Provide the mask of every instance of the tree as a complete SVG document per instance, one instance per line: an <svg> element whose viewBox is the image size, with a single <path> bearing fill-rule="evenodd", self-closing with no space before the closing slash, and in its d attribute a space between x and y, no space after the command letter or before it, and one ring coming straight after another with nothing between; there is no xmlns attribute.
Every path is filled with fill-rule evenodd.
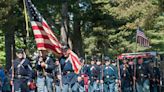
<svg viewBox="0 0 164 92"><path fill-rule="evenodd" d="M155 50L160 51L163 49L163 45L154 45L158 43L154 41L152 40L156 40L154 38L150 37L149 30L151 34L150 28L154 30L153 26L156 25L151 21L149 20L153 18L153 16L156 20L156 11L160 10L158 7L158 5L153 3L153 1L142 0L118 0L120 1L114 0L95 0L91 2L92 12L88 12L89 17L93 30L88 32L84 35L84 39L86 49L85 50L91 54L93 54L92 49L100 47L103 49L97 49L102 52L104 48L106 47L109 50L104 50L105 51L107 51L110 55L119 53L124 52L124 49L129 49L129 51L134 51L135 47L135 38L137 26L138 25L142 28L147 36L154 42L152 43L151 44L152 48L151 49L147 48L143 48L138 46L139 47L138 49L139 51L152 50L156 48L160 48L162 49ZM158 31L162 36L163 31L162 30L164 29L159 29ZM158 28L162 28L161 22L159 22L161 26L158 26ZM161 37L158 37L158 41L161 39L163 41ZM150 27L148 30L147 27ZM156 33L158 32L152 31ZM157 35L155 36L159 36L161 35ZM101 44L105 44L104 46ZM162 43L163 42L158 42L160 43ZM161 17L160 20L162 20ZM103 53L107 53L105 52L103 52ZM86 34L91 34L89 35Z"/></svg>
<svg viewBox="0 0 164 92"><path fill-rule="evenodd" d="M12 57L11 50L11 46L12 44L14 48L15 47L14 33L15 29L14 27L15 25L14 26L15 21L15 17L14 19L15 15L14 17L15 13L14 8L16 7L15 5L17 1L18 0L9 0L5 1L2 1L0 2L1 6L1 11L0 11L2 15L1 15L0 19L1 25L1 31L2 29L5 34L5 49L6 55L5 53L6 59L6 68L9 69L11 65L11 55ZM12 49L14 50L16 49ZM15 56L14 54L13 56Z"/></svg>

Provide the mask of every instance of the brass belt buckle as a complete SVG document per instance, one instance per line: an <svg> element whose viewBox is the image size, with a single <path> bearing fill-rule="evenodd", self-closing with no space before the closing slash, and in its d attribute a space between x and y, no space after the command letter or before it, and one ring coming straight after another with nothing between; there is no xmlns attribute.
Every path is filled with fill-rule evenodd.
<svg viewBox="0 0 164 92"><path fill-rule="evenodd" d="M142 77L145 75L141 74Z"/></svg>
<svg viewBox="0 0 164 92"><path fill-rule="evenodd" d="M67 71L68 75L70 72L71 71Z"/></svg>
<svg viewBox="0 0 164 92"><path fill-rule="evenodd" d="M21 78L21 75L18 75L18 78Z"/></svg>

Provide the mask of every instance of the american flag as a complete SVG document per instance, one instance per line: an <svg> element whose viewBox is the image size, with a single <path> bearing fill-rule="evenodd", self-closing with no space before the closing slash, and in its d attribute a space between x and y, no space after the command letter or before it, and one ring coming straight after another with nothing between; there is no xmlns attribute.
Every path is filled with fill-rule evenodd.
<svg viewBox="0 0 164 92"><path fill-rule="evenodd" d="M39 50L47 50L51 51L55 54L61 56L63 54L62 51L62 46L58 39L57 38L54 34L54 33L49 26L45 20L41 15L36 8L32 3L31 0L26 0L26 6L28 11L29 17L30 15L30 20L34 35L36 42L38 51ZM82 66L80 65L82 65L80 61L79 60L78 56L72 51L71 51L69 55L69 60L71 61L73 68L76 74L77 73L80 71L80 70Z"/></svg>
<svg viewBox="0 0 164 92"><path fill-rule="evenodd" d="M137 40L137 43L140 43L138 44L145 47L149 47L149 41L147 37L145 35L143 31L141 31L140 27L139 29L138 27L136 36Z"/></svg>

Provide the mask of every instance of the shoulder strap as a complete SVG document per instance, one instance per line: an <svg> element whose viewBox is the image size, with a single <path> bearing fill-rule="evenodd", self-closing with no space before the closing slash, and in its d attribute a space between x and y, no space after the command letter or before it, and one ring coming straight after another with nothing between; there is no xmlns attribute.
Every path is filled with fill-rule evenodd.
<svg viewBox="0 0 164 92"><path fill-rule="evenodd" d="M48 63L48 61L50 58L51 57L47 57L45 61L45 63Z"/></svg>
<svg viewBox="0 0 164 92"><path fill-rule="evenodd" d="M108 67L114 71L114 69L110 66Z"/></svg>
<svg viewBox="0 0 164 92"><path fill-rule="evenodd" d="M22 66L25 67L22 65L25 61L25 60L24 58L18 65L17 68L20 68L18 67Z"/></svg>
<svg viewBox="0 0 164 92"><path fill-rule="evenodd" d="M28 64L28 68L32 71L32 67Z"/></svg>

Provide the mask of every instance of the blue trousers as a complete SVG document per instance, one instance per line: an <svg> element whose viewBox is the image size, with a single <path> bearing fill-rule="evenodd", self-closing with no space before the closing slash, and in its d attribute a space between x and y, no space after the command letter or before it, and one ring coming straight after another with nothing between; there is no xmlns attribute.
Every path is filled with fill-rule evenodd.
<svg viewBox="0 0 164 92"><path fill-rule="evenodd" d="M37 92L53 92L53 79L47 76L45 77L37 77L37 82L36 80L37 86Z"/></svg>
<svg viewBox="0 0 164 92"><path fill-rule="evenodd" d="M122 81L121 84L122 88L121 86L122 92L131 92L131 89L130 80L126 80L128 79L124 80L120 80Z"/></svg>
<svg viewBox="0 0 164 92"><path fill-rule="evenodd" d="M61 89L59 85L55 85L55 92L61 92Z"/></svg>
<svg viewBox="0 0 164 92"><path fill-rule="evenodd" d="M94 82L90 84L89 83L89 87L88 92L101 92L99 91L103 90L103 84L99 83L97 83L96 81Z"/></svg>
<svg viewBox="0 0 164 92"><path fill-rule="evenodd" d="M54 92L86 92L82 90L84 90L82 86L81 86L77 83L75 83L72 87L67 84L62 85L62 91L59 85L55 85L56 91Z"/></svg>
<svg viewBox="0 0 164 92"><path fill-rule="evenodd" d="M150 92L149 80L147 79L146 79L142 81L138 81L136 84L137 92Z"/></svg>
<svg viewBox="0 0 164 92"><path fill-rule="evenodd" d="M29 92L29 87L27 85L27 79L14 79L14 91L17 92Z"/></svg>
<svg viewBox="0 0 164 92"><path fill-rule="evenodd" d="M156 84L151 84L150 91L151 92L159 92L159 86Z"/></svg>
<svg viewBox="0 0 164 92"><path fill-rule="evenodd" d="M72 90L74 92L85 92L84 86L81 85L77 82L73 85Z"/></svg>
<svg viewBox="0 0 164 92"><path fill-rule="evenodd" d="M104 92L115 92L115 82L108 84L104 84Z"/></svg>

